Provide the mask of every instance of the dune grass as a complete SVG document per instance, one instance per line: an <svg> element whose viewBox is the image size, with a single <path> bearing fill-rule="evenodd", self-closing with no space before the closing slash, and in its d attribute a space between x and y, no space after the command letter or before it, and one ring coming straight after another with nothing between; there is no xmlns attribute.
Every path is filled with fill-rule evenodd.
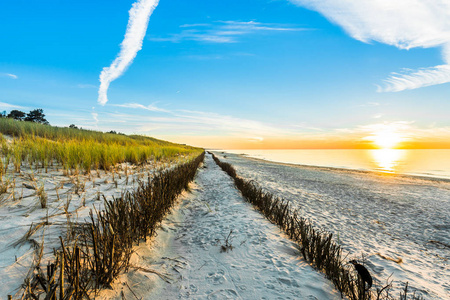
<svg viewBox="0 0 450 300"><path fill-rule="evenodd" d="M132 165L144 165L152 161L170 162L171 168L155 172L147 184L141 183L138 189L131 193L123 193L121 197L109 201L105 200L105 210L92 212L89 220L83 223L73 223L68 212L71 196L67 195L67 202L64 207L67 218L67 227L63 229L60 251L55 251L55 258L49 262L47 267L41 265L42 255L35 255L35 262L24 282L21 299L79 299L92 297L92 291L110 284L119 273L128 269L132 245L154 234L154 230L177 196L194 176L197 166L203 158L203 149L167 142L144 136L107 133L73 128L62 128L4 118L0 118L0 203L3 203L3 195L12 187L11 197L15 197L14 189L15 185L10 183L10 179L20 175L15 174L25 170L28 175L44 171L62 169L64 174L84 172L87 174L96 169L100 179L100 170L112 171L112 179L116 186L115 173L116 167L124 167L128 182L128 168ZM47 191L41 186L36 186L36 195L41 208L46 208L48 199ZM84 189L84 183L78 182L78 175L76 181L71 182L75 185L75 193ZM35 244L36 252L42 253L44 246ZM121 163L128 163L123 166L116 166ZM60 198L56 187L56 197Z"/></svg>
<svg viewBox="0 0 450 300"><path fill-rule="evenodd" d="M334 242L332 234L325 231L317 229L306 219L301 216L299 211L291 207L289 202L264 191L255 181L244 179L238 176L235 169L231 164L222 162L212 153L214 161L234 180L236 186L240 191L246 200L252 204L269 220L273 223L278 225L291 239L299 245L300 251L305 260L310 262L316 269L324 273L328 279L332 281L337 290L343 295L352 300L362 300L377 299L390 300L397 299L404 300L411 299L413 300L422 298L408 292L408 283L406 283L402 293L396 298L390 295L391 283L372 291L367 290L364 283L349 267L349 263L344 260L341 247Z"/></svg>
<svg viewBox="0 0 450 300"><path fill-rule="evenodd" d="M60 237L61 248L55 252L55 259L49 263L46 269L40 266L40 262L36 262L25 282L20 298L25 299L87 299L94 298L100 288L108 287L120 273L134 267L130 263L133 245L137 244L154 235L157 227L183 190L187 189L189 182L193 180L197 169L204 157L203 153L184 164L160 172L145 184L141 182L137 191L124 193L121 197L109 201L105 200L105 210L91 212L90 219L83 223L72 224L71 240L64 240Z"/></svg>
<svg viewBox="0 0 450 300"><path fill-rule="evenodd" d="M63 167L67 171L72 170L88 172L93 169L107 170L119 163L141 164L151 159L158 160L165 158L171 159L181 155L198 155L203 150L196 148L167 142L144 136L104 133L95 131L71 128L63 128L29 122L19 121L7 118L0 118L0 140L1 146L0 151L2 174L6 171L9 165L13 164L15 172L20 172L22 164L26 164L32 168L43 168L47 170L49 166L56 164ZM13 137L12 141L8 142L4 135Z"/></svg>

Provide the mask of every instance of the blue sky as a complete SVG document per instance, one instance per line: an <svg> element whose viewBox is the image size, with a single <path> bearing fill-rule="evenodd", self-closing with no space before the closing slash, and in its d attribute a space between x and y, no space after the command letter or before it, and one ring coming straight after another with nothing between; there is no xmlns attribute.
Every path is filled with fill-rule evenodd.
<svg viewBox="0 0 450 300"><path fill-rule="evenodd" d="M66 126L72 123L85 128L107 131L144 134L173 141L209 147L230 148L299 147L327 147L354 146L369 140L375 127L400 132L404 139L434 142L448 141L450 137L450 84L450 35L446 17L450 17L450 5L423 0L401 1L392 5L386 0L352 2L347 0L266 0L228 1L140 0L141 10L137 7L136 27L130 31L128 43L121 48L130 18L129 11L135 1L15 1L2 1L0 5L0 110L20 109L26 111L36 108L43 108L51 125ZM103 98L99 97L100 75L103 69L109 67L118 56L118 68L105 73L108 83ZM155 8L146 27L146 19L152 10L151 5ZM143 35L141 49L139 30Z"/></svg>

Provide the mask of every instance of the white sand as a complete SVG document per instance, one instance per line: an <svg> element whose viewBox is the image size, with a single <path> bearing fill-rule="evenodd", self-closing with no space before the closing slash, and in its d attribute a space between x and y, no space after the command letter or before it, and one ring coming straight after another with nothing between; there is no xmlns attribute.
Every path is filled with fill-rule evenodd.
<svg viewBox="0 0 450 300"><path fill-rule="evenodd" d="M287 165L246 158L235 154L227 154L225 159L221 153L217 153L221 160L233 164L239 176L259 182L263 188L278 196L291 201L293 205L300 209L303 216L311 219L314 225L333 233L335 238L351 258L360 258L364 255L368 269L376 279L375 285L384 285L389 276L394 280L394 296L400 292L400 283L409 282L410 290L417 289L425 299L450 299L450 270L449 266L450 248L443 245L450 245L450 182L431 180L421 178L383 175L375 173ZM402 260L398 263L389 259Z"/></svg>
<svg viewBox="0 0 450 300"><path fill-rule="evenodd" d="M134 270L120 277L114 285L114 290L104 291L99 298L121 298L121 292L128 299L140 298L145 299L327 299L340 299L339 293L333 288L332 284L305 262L300 256L295 244L286 238L277 227L269 222L246 202L235 188L232 181L213 161L210 155L206 155L204 167L200 169L190 193L185 193L181 198L181 202L163 223L155 239L136 248L137 252L133 257L133 264L153 270L168 277L169 283L161 279L158 275ZM221 251L229 232L232 231L230 242L232 249Z"/></svg>
<svg viewBox="0 0 450 300"><path fill-rule="evenodd" d="M14 172L11 165L7 173L3 178L3 183L9 182L8 192L0 195L0 298L5 298L8 294L15 295L19 289L30 269L34 258L40 251L35 248L43 243L44 247L42 262L45 266L46 259L53 258L53 248L60 248L59 236L66 237L68 221L73 222L82 222L89 217L89 212L95 205L96 209L103 209L104 198L109 199L120 196L124 191L132 191L137 188L139 180L145 182L148 178L148 174L152 174L157 168L169 167L169 165L151 163L145 166L139 167L123 164L118 167L115 173L100 171L94 171L90 175L76 175L70 176L64 175L62 171L51 167L46 174L44 169L33 170L24 166L20 174ZM43 185L47 198L47 208L41 208L37 191L31 187L38 188ZM26 239L23 238L27 232L38 224L43 224Z"/></svg>

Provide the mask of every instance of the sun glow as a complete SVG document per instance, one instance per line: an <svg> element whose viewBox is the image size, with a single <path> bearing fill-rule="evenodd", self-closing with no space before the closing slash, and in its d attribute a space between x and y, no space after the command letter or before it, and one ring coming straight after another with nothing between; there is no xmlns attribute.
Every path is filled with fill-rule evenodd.
<svg viewBox="0 0 450 300"><path fill-rule="evenodd" d="M399 133L391 131L383 131L375 134L373 138L374 143L380 147L384 149L391 149L397 145L398 143L402 141L402 137Z"/></svg>
<svg viewBox="0 0 450 300"><path fill-rule="evenodd" d="M372 141L378 148L383 149L392 149L396 147L400 143L406 140L404 130L404 124L394 123L389 124L377 124L372 126L371 131L372 131L370 136L365 139Z"/></svg>
<svg viewBox="0 0 450 300"><path fill-rule="evenodd" d="M369 150L377 167L380 171L390 173L398 173L401 166L401 162L405 159L406 154L406 150L390 149L379 149L375 150Z"/></svg>

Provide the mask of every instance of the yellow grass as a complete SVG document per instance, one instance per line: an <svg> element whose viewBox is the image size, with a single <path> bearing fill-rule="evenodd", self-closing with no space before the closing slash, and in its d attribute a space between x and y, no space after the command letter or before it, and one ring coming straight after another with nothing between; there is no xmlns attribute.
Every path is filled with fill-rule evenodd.
<svg viewBox="0 0 450 300"><path fill-rule="evenodd" d="M141 164L150 160L171 159L181 156L189 156L201 153L202 149L167 142L144 136L104 133L95 131L69 128L62 128L28 122L18 121L6 118L0 118L0 141L1 145L0 154L0 177L12 162L15 172L20 172L21 165L26 164L33 168L47 168L55 164L59 164L66 170L82 170L87 173L93 169L99 169L108 170L116 164L127 162L133 164ZM12 141L7 141L4 135L13 137Z"/></svg>

